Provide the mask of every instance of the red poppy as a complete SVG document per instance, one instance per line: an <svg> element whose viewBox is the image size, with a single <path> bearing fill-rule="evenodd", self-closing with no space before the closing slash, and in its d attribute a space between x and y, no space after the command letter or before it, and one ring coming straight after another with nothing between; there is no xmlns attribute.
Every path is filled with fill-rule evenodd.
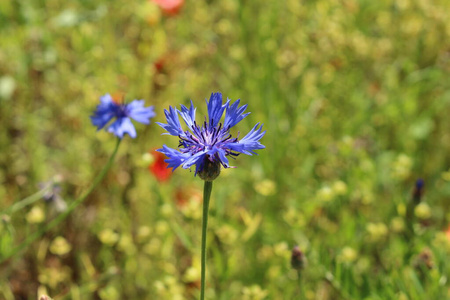
<svg viewBox="0 0 450 300"><path fill-rule="evenodd" d="M184 0L153 0L153 2L157 4L162 10L165 14L170 15L176 15L184 4Z"/></svg>
<svg viewBox="0 0 450 300"><path fill-rule="evenodd" d="M156 177L158 181L162 182L166 181L170 178L172 174L171 170L167 168L168 164L164 161L167 157L162 153L158 152L154 151L150 151L154 158L153 162L148 167L150 172Z"/></svg>

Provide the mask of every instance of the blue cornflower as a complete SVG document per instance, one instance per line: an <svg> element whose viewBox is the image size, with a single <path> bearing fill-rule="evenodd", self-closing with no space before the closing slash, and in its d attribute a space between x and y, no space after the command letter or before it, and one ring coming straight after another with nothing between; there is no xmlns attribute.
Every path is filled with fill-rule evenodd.
<svg viewBox="0 0 450 300"><path fill-rule="evenodd" d="M157 123L171 135L180 137L179 150L170 148L165 145L158 151L163 153L169 158L165 160L169 165L168 167L174 170L181 165L185 170L196 164L195 174L198 173L201 178L208 181L214 180L220 174L220 164L225 168L230 168L229 162L227 157L235 157L242 153L249 155L256 154L254 150L266 148L258 141L264 136L265 132L261 132L263 125L256 124L248 134L240 140L231 136L230 129L246 117L250 113L244 113L248 105L239 106L240 99L231 104L229 99L223 105L221 93L212 93L209 102L207 101L208 114L209 118L200 126L196 123L195 118L196 107L195 109L192 102L189 109L181 104L181 111L170 106L169 111L165 110L167 124L161 123ZM179 121L178 115L181 115L189 130L183 131ZM223 125L220 121L225 110L226 110Z"/></svg>
<svg viewBox="0 0 450 300"><path fill-rule="evenodd" d="M124 135L127 132L131 138L136 138L136 131L130 119L131 118L138 122L145 124L149 124L151 118L155 116L153 105L149 107L144 107L144 100L134 100L129 103L116 103L108 93L100 98L101 103L98 105L96 110L92 116L90 117L93 125L98 127L98 131L107 125L113 118L117 118L113 123L108 126L107 130L122 139Z"/></svg>

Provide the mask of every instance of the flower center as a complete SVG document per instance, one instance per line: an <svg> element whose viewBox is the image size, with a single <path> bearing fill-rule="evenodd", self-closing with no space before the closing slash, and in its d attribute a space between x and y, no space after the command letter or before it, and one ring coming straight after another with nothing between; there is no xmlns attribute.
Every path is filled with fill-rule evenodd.
<svg viewBox="0 0 450 300"><path fill-rule="evenodd" d="M115 110L116 116L117 118L121 118L128 117L129 112L128 114L127 104L119 104L116 108L116 112Z"/></svg>

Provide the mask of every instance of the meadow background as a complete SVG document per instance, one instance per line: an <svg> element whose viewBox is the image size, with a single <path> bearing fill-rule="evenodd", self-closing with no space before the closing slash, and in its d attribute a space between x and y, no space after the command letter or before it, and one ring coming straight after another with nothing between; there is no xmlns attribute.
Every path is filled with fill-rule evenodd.
<svg viewBox="0 0 450 300"><path fill-rule="evenodd" d="M186 1L178 11L167 11L152 1L118 1L4 0L0 2L0 209L0 258L56 215L55 203L39 201L8 214L7 207L40 190L39 183L54 179L60 182L61 196L67 204L85 191L106 162L115 145L115 137L104 131L97 132L89 118L103 94L109 93L118 99L145 99L147 105L154 105L157 115L150 126L137 124L137 139L124 138L112 169L97 189L61 225L47 233L14 258L0 264L0 299L34 299L43 293L57 299L197 299L199 294L202 181L187 170L177 170L167 181L160 181L148 168L156 158L153 151L165 144L176 148L178 139L166 135L154 122L165 122L163 109L194 101L199 121L206 112L205 99L218 90L226 97L246 103L251 114L237 126L242 136L260 121L268 131L261 142L267 147L256 156L238 156L234 169L224 170L213 186L208 237L207 292L208 299L450 299L450 228L450 2L446 0L358 1L354 0L278 1ZM290 267L291 251L297 244L308 261L299 273ZM426 182L422 199L416 206L411 198L415 183L420 177Z"/></svg>

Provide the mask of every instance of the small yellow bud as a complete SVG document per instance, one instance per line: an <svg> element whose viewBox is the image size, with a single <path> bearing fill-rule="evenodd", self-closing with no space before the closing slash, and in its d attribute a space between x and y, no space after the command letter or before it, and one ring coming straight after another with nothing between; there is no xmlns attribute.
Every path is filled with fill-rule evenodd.
<svg viewBox="0 0 450 300"><path fill-rule="evenodd" d="M431 210L428 204L423 202L422 202L415 207L415 215L419 218L425 220L425 219L429 219L431 216Z"/></svg>
<svg viewBox="0 0 450 300"><path fill-rule="evenodd" d="M110 229L105 229L100 232L99 231L98 237L99 239L103 244L111 246L115 244L119 239L119 234Z"/></svg>
<svg viewBox="0 0 450 300"><path fill-rule="evenodd" d="M165 291L166 287L165 287L163 282L159 281L155 281L154 284L154 286L157 292L159 293L163 293Z"/></svg>
<svg viewBox="0 0 450 300"><path fill-rule="evenodd" d="M50 245L49 249L51 253L58 255L62 255L66 254L70 251L72 247L71 246L64 237L59 236L55 238Z"/></svg>
<svg viewBox="0 0 450 300"><path fill-rule="evenodd" d="M334 197L334 193L332 189L328 186L323 186L317 193L317 198L322 201L327 202L331 201L333 198Z"/></svg>
<svg viewBox="0 0 450 300"><path fill-rule="evenodd" d="M161 211L160 209L162 216L163 216L168 218L172 216L173 214L173 209L171 205L167 203L166 203L161 206Z"/></svg>
<svg viewBox="0 0 450 300"><path fill-rule="evenodd" d="M260 194L264 196L270 196L275 194L276 192L276 184L272 180L266 179L255 184L255 190Z"/></svg>
<svg viewBox="0 0 450 300"><path fill-rule="evenodd" d="M339 180L335 182L334 183L332 187L333 191L338 195L345 195L347 192L347 184L344 182Z"/></svg>
<svg viewBox="0 0 450 300"><path fill-rule="evenodd" d="M146 253L150 255L154 255L158 253L160 250L162 243L160 239L158 238L154 238L150 240L150 242L145 245L143 249L145 252Z"/></svg>
<svg viewBox="0 0 450 300"><path fill-rule="evenodd" d="M147 239L150 235L152 231L150 227L148 226L140 226L137 232L137 237L136 237L139 242L142 242Z"/></svg>
<svg viewBox="0 0 450 300"><path fill-rule="evenodd" d="M100 298L103 299L113 300L120 299L120 297L119 293L115 287L111 285L109 285L105 287L101 289L100 289L98 293Z"/></svg>
<svg viewBox="0 0 450 300"><path fill-rule="evenodd" d="M370 240L374 242L378 241L382 239L387 235L388 231L388 230L387 226L383 223L368 223L366 229L369 235L368 237L369 239Z"/></svg>
<svg viewBox="0 0 450 300"><path fill-rule="evenodd" d="M119 250L128 254L132 254L136 252L136 248L135 247L132 239L130 235L126 234L123 234L120 239L118 244L118 248Z"/></svg>
<svg viewBox="0 0 450 300"><path fill-rule="evenodd" d="M242 291L243 296L242 299L245 300L261 300L265 299L268 294L268 291L261 289L261 287L257 285L255 285L248 287L244 287Z"/></svg>
<svg viewBox="0 0 450 300"><path fill-rule="evenodd" d="M35 206L27 213L26 218L27 221L32 224L35 224L43 222L45 219L45 214L42 208L38 206Z"/></svg>
<svg viewBox="0 0 450 300"><path fill-rule="evenodd" d="M155 230L158 235L163 235L169 230L169 226L167 222L161 220L156 223L156 227Z"/></svg>
<svg viewBox="0 0 450 300"><path fill-rule="evenodd" d="M393 165L392 170L393 168L393 176L401 180L406 179L410 174L413 162L411 158L408 156L404 154L400 154L397 158Z"/></svg>
<svg viewBox="0 0 450 300"><path fill-rule="evenodd" d="M191 268L188 268L183 276L183 281L186 282L195 282L200 280L201 274L200 270L199 269L194 267L189 267Z"/></svg>
<svg viewBox="0 0 450 300"><path fill-rule="evenodd" d="M391 221L391 226L390 226L393 232L399 233L404 231L405 227L405 223L403 218L401 217L394 217Z"/></svg>
<svg viewBox="0 0 450 300"><path fill-rule="evenodd" d="M274 253L279 256L286 257L290 257L291 252L288 247L288 244L285 242L281 242L275 245L274 244L273 250L274 248Z"/></svg>
<svg viewBox="0 0 450 300"><path fill-rule="evenodd" d="M338 258L341 262L348 263L352 263L357 259L358 255L357 251L351 247L347 246L343 248Z"/></svg>

